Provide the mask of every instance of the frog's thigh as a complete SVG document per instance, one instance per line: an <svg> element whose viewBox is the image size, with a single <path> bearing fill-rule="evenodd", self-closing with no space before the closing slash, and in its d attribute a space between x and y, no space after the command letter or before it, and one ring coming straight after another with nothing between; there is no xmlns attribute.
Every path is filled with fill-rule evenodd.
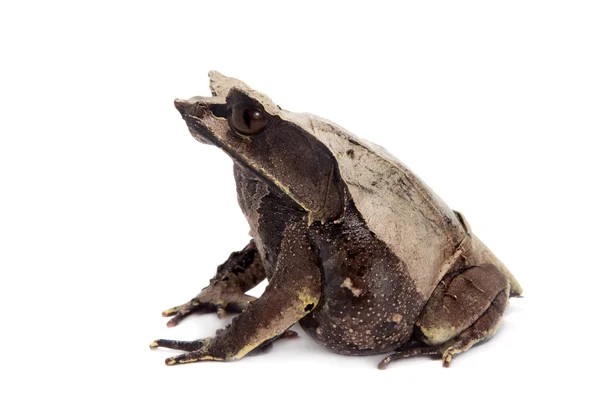
<svg viewBox="0 0 600 400"><path fill-rule="evenodd" d="M416 335L427 344L437 346L443 354L444 365L449 365L452 355L467 350L476 343L494 335L499 325L505 308L508 302L509 290L509 282L498 268L490 264L471 267L458 274L447 275L435 290L418 320L417 325Z"/></svg>
<svg viewBox="0 0 600 400"><path fill-rule="evenodd" d="M453 355L466 351L475 344L491 337L496 333L502 319L503 312L508 302L509 294L509 288L507 288L498 294L488 309L470 326L453 339L440 346L440 351L442 354L442 360L445 367L449 366L452 359Z"/></svg>

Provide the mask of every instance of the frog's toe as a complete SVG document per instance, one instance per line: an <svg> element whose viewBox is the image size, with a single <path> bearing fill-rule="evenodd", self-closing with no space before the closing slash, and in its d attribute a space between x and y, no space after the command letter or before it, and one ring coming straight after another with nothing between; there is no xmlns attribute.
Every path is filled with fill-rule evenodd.
<svg viewBox="0 0 600 400"><path fill-rule="evenodd" d="M192 313L198 313L202 314L206 313L215 312L220 319L226 318L228 312L242 312L246 307L249 302L256 300L256 298L252 296L244 294L239 294L226 299L221 300L210 298L201 294L188 302L179 306L168 309L162 312L163 317L172 317L167 324L168 327L174 327L182 320Z"/></svg>
<svg viewBox="0 0 600 400"><path fill-rule="evenodd" d="M195 351L205 346L204 340L187 341L183 341L164 339L158 339L151 343L150 346L151 349L162 347L172 349L188 351Z"/></svg>
<svg viewBox="0 0 600 400"><path fill-rule="evenodd" d="M210 351L204 342L204 346L200 349L189 352L165 359L165 364L170 366L172 365L190 363L205 361L226 361L224 358L218 357L210 354Z"/></svg>
<svg viewBox="0 0 600 400"><path fill-rule="evenodd" d="M399 350L385 358L378 364L378 369L382 370L387 368L388 364L394 361L405 358L417 356L428 355L441 355L440 351L437 347L433 346L425 346L421 347L417 347L403 350Z"/></svg>
<svg viewBox="0 0 600 400"><path fill-rule="evenodd" d="M185 304L165 310L161 313L165 317L172 317L167 324L168 327L172 327L177 326L179 322L192 313L208 313L214 311L216 308L216 306L207 303L203 303L196 300L197 299L193 299Z"/></svg>
<svg viewBox="0 0 600 400"><path fill-rule="evenodd" d="M172 316L176 314L180 311L186 308L189 303L186 303L186 304L171 308L168 309L163 311L162 314L163 317L168 317Z"/></svg>
<svg viewBox="0 0 600 400"><path fill-rule="evenodd" d="M191 363L203 361L224 361L223 359L215 357L208 355L203 351L194 351L192 352L183 354L165 359L165 364L171 366L171 365Z"/></svg>
<svg viewBox="0 0 600 400"><path fill-rule="evenodd" d="M448 352L445 352L442 357L443 365L444 368L449 368L451 364L452 358L452 353Z"/></svg>
<svg viewBox="0 0 600 400"><path fill-rule="evenodd" d="M189 341L183 341L163 339L159 339L151 343L150 348L152 349L160 347L171 349L187 351L187 353L182 354L172 357L167 358L165 361L165 365L171 365L204 361L225 361L224 358L214 355L214 346L212 346L214 338L206 338L204 339Z"/></svg>

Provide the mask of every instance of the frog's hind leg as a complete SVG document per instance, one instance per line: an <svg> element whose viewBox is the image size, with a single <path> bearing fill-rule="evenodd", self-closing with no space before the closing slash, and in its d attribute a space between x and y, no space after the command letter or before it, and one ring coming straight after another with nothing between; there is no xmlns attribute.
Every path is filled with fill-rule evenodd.
<svg viewBox="0 0 600 400"><path fill-rule="evenodd" d="M490 264L486 264L479 266L473 266L458 272L453 272L446 275L435 290L416 323L415 336L428 345L437 347L442 355L443 365L448 368L454 355L467 350L477 343L492 337L496 332L501 322L503 313L507 305L510 291L510 283L504 274L496 267Z"/></svg>
<svg viewBox="0 0 600 400"><path fill-rule="evenodd" d="M447 342L440 347L444 367L449 367L453 356L459 353L467 350L477 343L489 339L495 334L499 327L502 318L502 314L508 302L509 294L508 290L498 294L490 306L481 317L476 320L473 324L451 340Z"/></svg>

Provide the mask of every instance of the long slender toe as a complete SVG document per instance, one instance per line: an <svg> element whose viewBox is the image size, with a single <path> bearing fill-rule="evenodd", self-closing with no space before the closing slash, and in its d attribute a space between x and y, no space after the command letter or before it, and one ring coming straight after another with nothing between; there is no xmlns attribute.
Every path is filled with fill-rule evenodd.
<svg viewBox="0 0 600 400"><path fill-rule="evenodd" d="M150 344L150 348L154 348L161 347L179 350L190 351L194 351L198 350L204 346L203 340L189 341L182 341L163 339L158 339Z"/></svg>
<svg viewBox="0 0 600 400"><path fill-rule="evenodd" d="M203 361L223 361L223 359L219 358L209 355L203 350L198 350L165 359L165 364L169 366L179 364L191 363Z"/></svg>
<svg viewBox="0 0 600 400"><path fill-rule="evenodd" d="M386 368L390 362L401 359L410 357L426 355L439 355L440 352L437 347L430 346L432 347L418 347L402 350L400 350L395 353L388 356L381 361L378 366L378 369L382 370Z"/></svg>
<svg viewBox="0 0 600 400"><path fill-rule="evenodd" d="M443 357L443 367L445 368L449 368L451 364L452 359L452 355L450 354L445 354Z"/></svg>

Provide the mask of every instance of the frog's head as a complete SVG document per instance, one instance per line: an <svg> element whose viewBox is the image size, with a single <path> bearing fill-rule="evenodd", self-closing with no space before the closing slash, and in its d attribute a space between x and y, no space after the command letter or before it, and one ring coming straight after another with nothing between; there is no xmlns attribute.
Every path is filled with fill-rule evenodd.
<svg viewBox="0 0 600 400"><path fill-rule="evenodd" d="M252 89L239 80L227 77L215 71L209 73L212 97L194 97L188 100L175 100L175 106L181 113L192 135L200 142L214 145L225 151L234 161L248 168L264 180L278 188L308 213L309 223L334 219L341 215L343 208L343 183L340 177L336 160L331 152L312 132L310 120L305 114L297 114L282 110L265 95Z"/></svg>

